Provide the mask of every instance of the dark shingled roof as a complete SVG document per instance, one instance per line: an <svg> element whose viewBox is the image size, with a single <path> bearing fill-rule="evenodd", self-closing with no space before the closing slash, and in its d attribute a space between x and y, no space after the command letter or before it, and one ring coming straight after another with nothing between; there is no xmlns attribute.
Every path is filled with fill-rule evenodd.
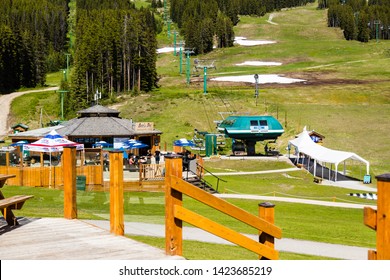
<svg viewBox="0 0 390 280"><path fill-rule="evenodd" d="M99 105L95 105L86 109L78 111L79 117L72 119L61 124L60 126L30 131L28 135L34 134L35 137L43 136L47 134L49 130L55 129L61 136L82 137L126 137L136 135L140 135L161 134L162 132L156 129L150 130L134 131L132 120L119 118L119 111ZM18 133L18 136L27 136L26 132Z"/></svg>
<svg viewBox="0 0 390 280"><path fill-rule="evenodd" d="M76 118L64 123L64 127L57 130L58 134L65 135L74 137L79 136L128 136L137 134L132 127L132 121L118 118L110 117L86 117L84 118Z"/></svg>

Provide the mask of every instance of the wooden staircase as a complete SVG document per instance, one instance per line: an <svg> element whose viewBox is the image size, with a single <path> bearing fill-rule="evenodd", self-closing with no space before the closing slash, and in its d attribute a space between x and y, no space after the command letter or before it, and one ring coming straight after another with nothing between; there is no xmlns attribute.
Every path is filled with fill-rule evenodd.
<svg viewBox="0 0 390 280"><path fill-rule="evenodd" d="M196 176L192 176L185 178L185 181L207 192L213 194L218 193L218 191L217 190L213 188L213 186L202 178L199 178L199 177L195 175Z"/></svg>
<svg viewBox="0 0 390 280"><path fill-rule="evenodd" d="M200 163L196 163L196 170L191 170L191 168L184 167L183 174L183 179L187 182L209 193L213 194L218 193L219 183L221 181L226 182L226 181L213 174L213 173L205 169ZM205 180L204 177L205 172L217 179L217 186L215 187Z"/></svg>

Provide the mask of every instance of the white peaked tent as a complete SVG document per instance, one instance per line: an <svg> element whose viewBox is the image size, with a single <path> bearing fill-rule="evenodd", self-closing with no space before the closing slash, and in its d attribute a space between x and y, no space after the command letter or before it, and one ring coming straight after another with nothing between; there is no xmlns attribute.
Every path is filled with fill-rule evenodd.
<svg viewBox="0 0 390 280"><path fill-rule="evenodd" d="M335 179L337 182L338 165L342 162L344 162L349 159L360 161L366 164L366 174L369 175L369 162L356 154L355 153L330 149L317 144L310 137L308 132L305 127L302 133L299 134L297 138L289 141L289 150L293 145L297 153L301 153L306 155L313 159L314 159L314 168L316 168L317 162L326 163L330 163L335 165ZM316 174L316 170L314 170L314 174Z"/></svg>

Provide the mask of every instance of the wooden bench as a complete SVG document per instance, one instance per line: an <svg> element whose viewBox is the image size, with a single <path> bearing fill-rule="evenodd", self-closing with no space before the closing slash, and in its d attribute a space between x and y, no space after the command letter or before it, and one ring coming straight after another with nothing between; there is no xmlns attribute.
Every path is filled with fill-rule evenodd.
<svg viewBox="0 0 390 280"><path fill-rule="evenodd" d="M17 225L18 223L12 211L13 210L20 210L23 206L25 201L33 197L32 195L17 195L12 197L6 198L0 200L0 208L5 220L7 221L8 225Z"/></svg>
<svg viewBox="0 0 390 280"><path fill-rule="evenodd" d="M18 225L16 218L13 213L12 210L20 210L24 204L25 201L33 197L32 195L17 195L12 197L6 198L4 196L1 191L1 188L4 186L7 179L16 177L16 175L12 174L0 174L0 210L8 224L9 225Z"/></svg>

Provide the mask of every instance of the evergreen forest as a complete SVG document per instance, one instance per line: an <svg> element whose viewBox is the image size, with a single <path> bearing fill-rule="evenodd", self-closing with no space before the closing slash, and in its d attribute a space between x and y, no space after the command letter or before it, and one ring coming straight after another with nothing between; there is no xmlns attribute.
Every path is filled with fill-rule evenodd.
<svg viewBox="0 0 390 280"><path fill-rule="evenodd" d="M328 26L342 28L345 39L350 40L357 40L363 42L367 42L371 39L390 39L390 0L319 0L319 8L328 9Z"/></svg>
<svg viewBox="0 0 390 280"><path fill-rule="evenodd" d="M41 0L37 1L23 0L2 0L0 3L0 92L9 92L24 87L34 87L45 84L45 79L47 72L56 71L64 64L65 58L63 54L67 48L68 12L68 1L62 0Z"/></svg>

